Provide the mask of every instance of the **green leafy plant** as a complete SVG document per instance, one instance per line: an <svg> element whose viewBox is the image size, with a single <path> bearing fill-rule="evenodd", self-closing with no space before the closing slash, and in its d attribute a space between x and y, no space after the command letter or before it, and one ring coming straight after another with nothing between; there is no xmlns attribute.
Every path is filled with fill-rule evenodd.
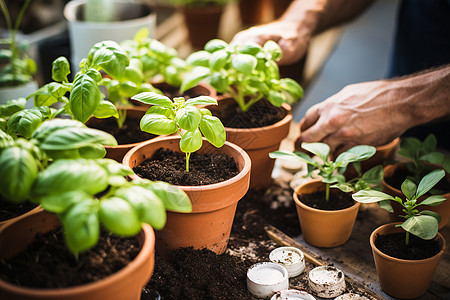
<svg viewBox="0 0 450 300"><path fill-rule="evenodd" d="M402 183L401 190L405 197L404 201L398 196L394 197L383 192L372 190L363 190L353 194L353 200L364 203L372 203L379 202L381 207L392 213L393 211L390 201L394 201L403 206L403 211L404 215L399 216L406 219L402 224L395 226L402 227L406 232L406 237L405 244L409 245L409 233L413 234L423 239L428 240L434 238L438 231L438 224L440 220L439 214L426 210L420 211L416 208L421 205L437 206L446 200L444 196L436 195L430 196L419 202L418 199L432 189L434 185L442 179L445 175L445 170L433 170L421 179L417 186L412 180L407 179Z"/></svg>
<svg viewBox="0 0 450 300"><path fill-rule="evenodd" d="M450 172L450 159L446 157L443 153L435 151L437 146L437 142L436 138L433 134L429 134L423 142L414 137L407 137L402 139L398 153L401 156L407 159L404 163L410 173L409 179L417 183L424 174L436 168L436 165L442 167L448 172Z"/></svg>
<svg viewBox="0 0 450 300"><path fill-rule="evenodd" d="M75 119L84 123L91 117L105 118L113 116L117 118L119 127L125 122L126 114L122 107L128 104L128 98L138 92L153 90L152 86L143 82L142 65L139 61L134 59L130 60L127 53L114 41L103 41L94 45L87 57L80 62L80 71L76 74L72 84L67 77L70 73L70 65L66 57L59 57L52 64L52 79L55 81L45 85L27 98L34 98L34 106L49 106L57 102L63 103L64 107L56 114L67 113ZM101 84L107 87L110 102L106 100L100 89ZM103 78L100 70L107 74L112 78ZM69 99L65 96L70 93Z"/></svg>
<svg viewBox="0 0 450 300"><path fill-rule="evenodd" d="M301 87L296 81L289 78L280 79L279 69L276 63L281 57L281 48L273 41L267 41L262 48L259 44L236 45L230 45L220 39L213 39L206 44L203 50L192 53L185 61L192 67L185 75L180 89L184 91L196 85L203 80L208 80L209 84L219 93L228 93L237 103L242 111L246 111L258 101L264 98L268 99L272 105L279 107L284 103L293 103L303 96L303 91Z"/></svg>
<svg viewBox="0 0 450 300"><path fill-rule="evenodd" d="M141 230L141 223L147 223L156 229L162 229L166 221L166 209L182 212L190 212L192 208L189 198L183 191L166 183L145 180L135 181L127 181L124 176L133 174L132 170L121 164L109 159L61 159L52 164L38 175L31 192L33 200L41 204L44 210L57 214L64 228L65 238L68 247L77 257L80 252L87 250L96 245L98 241L101 224L112 233L122 236L134 236Z"/></svg>
<svg viewBox="0 0 450 300"><path fill-rule="evenodd" d="M326 200L329 201L330 187L336 187L346 192L354 191L363 188L368 188L371 184L381 180L378 167L366 175L361 175L358 179L347 182L343 174L350 163L356 163L368 159L374 155L376 151L375 147L371 146L361 145L353 147L342 153L333 161L329 160L330 150L329 145L322 143L304 143L300 146L304 149L319 157L319 160L315 160L305 153L297 151L293 152L285 151L276 151L269 154L270 158L278 158L296 160L306 162L308 167L308 172L307 177L311 177L314 170L319 170L318 174L326 185Z"/></svg>
<svg viewBox="0 0 450 300"><path fill-rule="evenodd" d="M210 143L216 147L222 147L226 139L226 135L224 127L220 120L216 117L212 116L210 110L203 108L199 109L194 105L217 105L217 100L208 96L200 96L186 100L182 97L171 99L165 96L151 92L143 92L131 98L146 104L152 105L147 111L141 120L140 126L142 131L158 135L170 135L177 132L181 136L180 143L180 150L186 154L186 172L189 172L189 160L190 154L200 149L202 145L202 134Z"/></svg>
<svg viewBox="0 0 450 300"><path fill-rule="evenodd" d="M32 81L34 72L36 72L37 68L35 61L26 54L29 45L25 42L19 43L16 39L17 33L24 14L31 0L26 0L21 9L14 25L13 24L8 8L4 0L0 0L0 8L5 19L7 28L10 36L9 38L1 39L0 43L8 47L4 49L0 49L0 87L21 85L26 83Z"/></svg>

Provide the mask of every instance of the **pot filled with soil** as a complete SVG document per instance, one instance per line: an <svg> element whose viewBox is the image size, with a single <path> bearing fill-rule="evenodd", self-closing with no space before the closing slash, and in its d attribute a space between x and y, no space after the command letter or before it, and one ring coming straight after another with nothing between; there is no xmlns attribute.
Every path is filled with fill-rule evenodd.
<svg viewBox="0 0 450 300"><path fill-rule="evenodd" d="M383 191L384 192L393 196L397 196L403 199L405 198L401 190L401 185L404 179L411 175L405 165L401 163L398 163L393 165L387 165L384 169L384 175L382 183ZM435 191L438 191L437 194L441 195L448 200L437 206L433 206L423 205L419 207L419 211L427 210L435 212L439 214L441 218L439 225L439 229L441 229L447 225L450 214L450 189L450 176L447 172L445 177L435 186ZM399 204L393 201L391 204L394 211L390 216L391 220L394 222L403 220L397 215L401 214L403 207ZM419 202L424 200L430 194L426 194L418 199Z"/></svg>
<svg viewBox="0 0 450 300"><path fill-rule="evenodd" d="M292 121L291 106L285 103L279 108L272 105L267 101L259 101L255 104L246 112L241 111L234 100L230 98L223 98L218 101L219 106L209 106L208 109L223 122L227 135L227 140L237 145L245 150L251 158L252 164L251 182L250 188L263 188L268 186L271 182L271 175L275 161L269 158L269 153L278 150L282 140L288 135L291 121Z"/></svg>
<svg viewBox="0 0 450 300"><path fill-rule="evenodd" d="M217 148L204 139L199 151L191 154L189 160L189 172L186 172L185 154L180 151L180 137L174 136L168 136L144 142L130 150L123 159L123 163L133 169L136 175L130 175L132 179L144 178L168 182L182 189L189 197L192 203L192 213L184 213L167 210L167 222L164 229L157 231L157 251L164 255L169 255L173 249L192 246L196 249L207 248L219 254L223 253L226 249L238 201L246 194L249 185L251 161L247 154L240 147L226 141L223 147ZM211 173L205 176L205 172Z"/></svg>
<svg viewBox="0 0 450 300"><path fill-rule="evenodd" d="M5 200L0 199L0 227L1 227L7 224L27 215L35 213L41 210L40 205L29 202L20 203L20 204L15 203L11 203Z"/></svg>
<svg viewBox="0 0 450 300"><path fill-rule="evenodd" d="M59 221L56 215L42 211L28 216L0 228L0 253L1 261L0 298L5 299L132 299L139 299L142 288L148 281L153 271L154 263L154 234L152 228L145 223L142 227L142 231L134 238L121 238L102 230L99 244L91 250L80 254L77 259L67 248Z"/></svg>
<svg viewBox="0 0 450 300"><path fill-rule="evenodd" d="M446 248L445 240L439 232L436 237L430 240L424 240L411 234L409 240L409 245L405 245L405 231L400 227L395 227L401 223L390 223L379 227L370 235L370 243L381 288L391 296L399 298L414 298L419 297L426 293L438 264L439 261Z"/></svg>
<svg viewBox="0 0 450 300"><path fill-rule="evenodd" d="M306 242L317 247L335 247L344 244L350 237L360 204L354 201L349 193L344 193L337 189L331 189L329 202L325 200L325 191L326 185L319 179L313 180L300 185L294 193L294 200L296 204L298 215L303 236Z"/></svg>
<svg viewBox="0 0 450 300"><path fill-rule="evenodd" d="M126 119L124 124L119 128L116 118L112 117L104 119L101 119L93 117L89 119L85 124L89 127L102 130L111 134L115 137L118 143L118 146L104 146L107 152L105 157L113 159L119 162L121 162L125 154L132 148L142 142L156 137L156 135L140 131L140 120L145 113L146 109L142 107L126 108Z"/></svg>

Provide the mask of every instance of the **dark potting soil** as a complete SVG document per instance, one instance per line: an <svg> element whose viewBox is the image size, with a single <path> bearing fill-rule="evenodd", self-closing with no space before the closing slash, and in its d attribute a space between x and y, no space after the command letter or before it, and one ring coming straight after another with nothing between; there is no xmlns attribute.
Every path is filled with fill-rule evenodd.
<svg viewBox="0 0 450 300"><path fill-rule="evenodd" d="M339 210L347 208L353 206L355 202L349 193L338 192L334 193L330 192L330 196L329 201L326 201L325 196L325 191L315 192L310 194L298 195L300 201L306 205L313 208L324 210Z"/></svg>
<svg viewBox="0 0 450 300"><path fill-rule="evenodd" d="M19 203L15 203L9 202L5 200L0 196L0 222L16 217L25 213L32 210L33 209L39 205L29 202Z"/></svg>
<svg viewBox="0 0 450 300"><path fill-rule="evenodd" d="M211 109L212 114L221 120L225 127L232 128L257 128L272 125L281 120L287 115L286 109L274 107L266 100L261 100L251 106L247 112L242 112L237 104L233 100L224 104L220 104L220 109Z"/></svg>
<svg viewBox="0 0 450 300"><path fill-rule="evenodd" d="M140 119L132 118L128 117L122 127L118 129L116 118L110 118L102 119L101 122L96 122L89 125L89 127L97 129L102 130L109 133L115 137L119 145L130 144L136 143L148 140L156 137L156 135L148 133L141 131L140 126Z"/></svg>
<svg viewBox="0 0 450 300"><path fill-rule="evenodd" d="M184 153L171 151L172 150L159 148L152 156L141 164L133 168L134 172L141 177L156 181L157 180L180 186L197 186L211 184L221 182L236 176L239 172L236 163L233 158L225 154L211 153L213 154L204 154L192 153L189 160L189 172L186 172L186 157Z"/></svg>
<svg viewBox="0 0 450 300"><path fill-rule="evenodd" d="M379 250L388 255L396 258L410 260L416 260L425 259L433 256L437 254L442 249L438 241L434 239L430 240L424 240L415 236L411 234L409 236L409 244L407 247L405 241L406 233L401 232L397 233L383 235L377 234L375 241L375 245Z"/></svg>
<svg viewBox="0 0 450 300"><path fill-rule="evenodd" d="M99 280L116 272L123 268L139 254L140 247L137 241L133 238L123 238L113 235L108 234L105 230L102 230L99 242L93 249L79 254L78 263L74 256L67 248L64 241L63 231L61 228L55 231L51 231L45 234L38 234L32 244L30 244L27 250L8 260L0 260L0 279L22 286L45 288L59 288L79 285Z"/></svg>

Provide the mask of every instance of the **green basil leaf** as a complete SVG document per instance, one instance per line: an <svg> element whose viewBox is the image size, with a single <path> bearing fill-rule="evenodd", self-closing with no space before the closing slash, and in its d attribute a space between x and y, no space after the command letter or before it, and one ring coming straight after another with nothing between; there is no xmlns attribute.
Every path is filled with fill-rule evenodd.
<svg viewBox="0 0 450 300"><path fill-rule="evenodd" d="M186 106L186 107L179 109L176 113L175 119L178 125L183 129L189 131L193 131L197 129L199 125L202 118L201 112L200 111L197 107L193 106Z"/></svg>
<svg viewBox="0 0 450 300"><path fill-rule="evenodd" d="M209 80L210 85L218 92L220 93L224 93L227 92L228 88L229 88L228 79L225 75L219 72L213 72Z"/></svg>
<svg viewBox="0 0 450 300"><path fill-rule="evenodd" d="M224 126L218 118L214 116L203 115L200 122L200 129L206 139L213 145L218 148L222 147L224 145L226 138L226 132Z"/></svg>
<svg viewBox="0 0 450 300"><path fill-rule="evenodd" d="M383 178L383 167L382 165L378 165L370 169L363 174L361 178L363 180L367 183L370 184L380 184Z"/></svg>
<svg viewBox="0 0 450 300"><path fill-rule="evenodd" d="M440 195L434 195L427 198L422 201L421 201L419 205L423 205L436 206L446 201L446 198Z"/></svg>
<svg viewBox="0 0 450 300"><path fill-rule="evenodd" d="M302 148L314 154L321 158L324 162L328 161L328 157L330 152L330 149L328 145L323 143L309 143L303 142L301 145Z"/></svg>
<svg viewBox="0 0 450 300"><path fill-rule="evenodd" d="M254 56L255 56L262 51L263 48L258 44L254 43L250 43L248 44L243 45L238 49L238 53L247 54Z"/></svg>
<svg viewBox="0 0 450 300"><path fill-rule="evenodd" d="M63 101L62 99L65 94L70 91L70 87L64 85L56 82L52 82L45 85L29 96L28 98L34 97L34 104L37 108L37 106L49 106L56 102Z"/></svg>
<svg viewBox="0 0 450 300"><path fill-rule="evenodd" d="M366 160L374 155L376 151L376 148L372 146L363 145L359 145L353 147L342 153L336 158L335 162L336 164L340 164L340 162L342 167L347 166L348 163L361 161Z"/></svg>
<svg viewBox="0 0 450 300"><path fill-rule="evenodd" d="M32 138L38 141L38 143L42 143L49 135L58 130L73 127L82 128L86 128L86 126L82 123L78 121L74 120L64 119L51 119L53 120L48 120L46 121L33 133Z"/></svg>
<svg viewBox="0 0 450 300"><path fill-rule="evenodd" d="M158 114L163 115L170 119L174 119L175 117L175 115L172 109L160 107L161 106L152 106L147 110L146 114Z"/></svg>
<svg viewBox="0 0 450 300"><path fill-rule="evenodd" d="M16 99L9 100L4 104L0 105L0 118L6 118L11 116L15 113L19 111L24 110L27 100L24 98L20 98Z"/></svg>
<svg viewBox="0 0 450 300"><path fill-rule="evenodd" d="M269 153L269 157L273 159L277 159L277 158L289 160L300 161L305 162L309 164L313 164L317 163L306 154L302 152L297 152L283 151L279 150L281 151L276 151Z"/></svg>
<svg viewBox="0 0 450 300"><path fill-rule="evenodd" d="M126 67L125 72L125 76L124 76L127 80L131 81L136 84L140 84L144 79L143 69L143 65L141 61L140 60L136 58L131 58L129 66Z"/></svg>
<svg viewBox="0 0 450 300"><path fill-rule="evenodd" d="M439 222L437 223L441 222L441 218L439 214L435 212L427 210L424 210L420 212L419 215L428 215L434 217Z"/></svg>
<svg viewBox="0 0 450 300"><path fill-rule="evenodd" d="M0 173L0 193L2 196L10 201L19 203L29 199L31 189L38 175L38 166L36 160L30 152L25 149L18 147L11 147L3 150L0 155L0 166L1 164Z"/></svg>
<svg viewBox="0 0 450 300"><path fill-rule="evenodd" d="M407 199L412 200L416 192L417 187L415 183L408 179L407 179L402 183L401 188L402 193L406 196Z"/></svg>
<svg viewBox="0 0 450 300"><path fill-rule="evenodd" d="M56 59L52 62L52 79L57 82L67 82L67 75L71 73L70 70L70 65L66 57L61 56Z"/></svg>
<svg viewBox="0 0 450 300"><path fill-rule="evenodd" d="M293 101L298 101L299 99L303 97L303 90L301 86L294 80L290 78L281 78L279 84L280 82L280 88L288 93L296 100Z"/></svg>
<svg viewBox="0 0 450 300"><path fill-rule="evenodd" d="M352 198L356 201L363 203L372 203L379 202L385 200L394 200L394 197L385 193L373 190L362 190L352 195Z"/></svg>
<svg viewBox="0 0 450 300"><path fill-rule="evenodd" d="M271 104L277 107L281 107L281 106L285 101L285 100L282 94L276 91L272 90L270 90L268 96L267 94L267 99L269 100Z"/></svg>
<svg viewBox="0 0 450 300"><path fill-rule="evenodd" d="M158 181L156 182L151 182L147 180L143 180L138 183L145 188L150 190L156 194L163 202L166 209L168 210L180 212L192 212L192 206L191 202L189 198L184 191L175 186L171 185L167 183Z"/></svg>
<svg viewBox="0 0 450 300"><path fill-rule="evenodd" d="M125 72L125 68L130 64L130 60L127 54L116 42L110 41L104 41L95 45L94 47L99 47L93 54L92 58L92 62L94 66L100 66L106 73L110 75L114 78L120 79L124 76Z"/></svg>
<svg viewBox="0 0 450 300"><path fill-rule="evenodd" d="M106 170L110 177L111 176L126 176L134 174L134 173L129 167L117 162L117 161L110 159L100 159L96 161L96 162Z"/></svg>
<svg viewBox="0 0 450 300"><path fill-rule="evenodd" d="M184 92L198 85L199 83L210 75L210 71L208 68L200 67L194 67L192 70L184 75L183 81L180 88L180 92Z"/></svg>
<svg viewBox="0 0 450 300"><path fill-rule="evenodd" d="M44 210L58 214L63 213L69 209L72 206L76 204L87 200L91 200L92 196L82 191L70 191L65 193L57 194L52 194L46 195L41 198L39 198L39 202Z"/></svg>
<svg viewBox="0 0 450 300"><path fill-rule="evenodd" d="M429 153L435 150L437 146L437 140L434 134L429 134L425 139L422 144L422 149L423 153Z"/></svg>
<svg viewBox="0 0 450 300"><path fill-rule="evenodd" d="M239 72L243 73L245 75L249 75L255 70L257 63L257 59L254 57L250 55L246 54L238 54L232 58L232 64L235 69Z"/></svg>
<svg viewBox="0 0 450 300"><path fill-rule="evenodd" d="M421 143L419 139L412 137L407 137L409 138L404 138L401 140L400 147L398 154L404 157L408 158L415 159L416 155L421 148Z"/></svg>
<svg viewBox="0 0 450 300"><path fill-rule="evenodd" d="M231 56L230 55L227 51L223 50L219 50L211 54L209 63L209 67L211 70L218 71L222 70L224 67L228 62Z"/></svg>
<svg viewBox="0 0 450 300"><path fill-rule="evenodd" d="M89 201L83 201L72 206L62 218L62 222L65 234L66 244L71 251L77 255L79 253L87 250L95 246L98 243L100 227L99 229L98 207L97 202L93 199L89 199Z"/></svg>
<svg viewBox="0 0 450 300"><path fill-rule="evenodd" d="M2 149L13 146L14 145L14 141L12 137L2 130L0 130L0 153Z"/></svg>
<svg viewBox="0 0 450 300"><path fill-rule="evenodd" d="M394 211L392 207L391 202L390 200L383 200L378 202L378 206L383 209L390 213L394 213Z"/></svg>
<svg viewBox="0 0 450 300"><path fill-rule="evenodd" d="M186 58L186 63L193 66L209 67L209 63L211 55L210 53L204 50L200 50L202 51L198 51L191 54Z"/></svg>
<svg viewBox="0 0 450 300"><path fill-rule="evenodd" d="M215 98L208 96L199 96L197 97L188 99L185 103L186 106L195 105L218 105L217 101Z"/></svg>
<svg viewBox="0 0 450 300"><path fill-rule="evenodd" d="M428 215L419 215L408 218L405 222L400 225L404 230L421 238L426 240L430 240L436 236L438 229L438 222L436 218L432 216Z"/></svg>
<svg viewBox="0 0 450 300"><path fill-rule="evenodd" d="M130 203L123 199L118 197L112 197L104 199L100 202L100 207L99 214L101 223L110 231L118 235L125 236L132 236L137 234L141 229L141 223L139 220L138 215Z"/></svg>
<svg viewBox="0 0 450 300"><path fill-rule="evenodd" d="M277 43L271 40L269 40L264 44L263 49L266 53L270 54L270 59L277 61L282 58L282 53L281 49Z"/></svg>
<svg viewBox="0 0 450 300"><path fill-rule="evenodd" d="M84 123L92 116L94 112L97 108L101 100L101 94L96 82L88 75L82 74L75 79L72 90L70 95L69 104L70 109L75 118L80 121Z"/></svg>
<svg viewBox="0 0 450 300"><path fill-rule="evenodd" d="M184 133L180 140L180 150L185 153L191 153L195 152L201 148L202 144L202 137L201 133L199 129L194 130L196 131L188 131Z"/></svg>
<svg viewBox="0 0 450 300"><path fill-rule="evenodd" d="M429 163L438 165L442 165L443 160L445 159L445 155L443 153L437 152L431 152L419 157L419 160L425 161Z"/></svg>
<svg viewBox="0 0 450 300"><path fill-rule="evenodd" d="M445 171L441 169L436 169L425 175L419 183L417 188L416 197L417 198L418 198L428 192L432 188L444 177L445 177Z"/></svg>
<svg viewBox="0 0 450 300"><path fill-rule="evenodd" d="M226 49L228 46L228 44L222 40L218 39L212 39L205 44L204 49L208 52L212 53L219 50Z"/></svg>
<svg viewBox="0 0 450 300"><path fill-rule="evenodd" d="M119 115L116 107L111 101L103 100L99 103L99 104L97 108L93 113L95 117L100 118L105 118L112 117L119 118Z"/></svg>
<svg viewBox="0 0 450 300"><path fill-rule="evenodd" d="M154 105L166 108L173 108L173 102L167 97L163 95L152 92L143 92L132 97L132 99L150 105Z"/></svg>
<svg viewBox="0 0 450 300"><path fill-rule="evenodd" d="M175 121L168 118L164 115L149 113L151 114L145 114L142 118L140 122L140 127L142 131L158 135L169 135L175 133L177 130L177 126Z"/></svg>
<svg viewBox="0 0 450 300"><path fill-rule="evenodd" d="M37 107L20 111L12 115L8 121L7 125L8 127L8 133L12 135L18 135L23 137L27 139L30 139L34 132L45 120L51 116L51 108L43 106L45 107Z"/></svg>
<svg viewBox="0 0 450 300"><path fill-rule="evenodd" d="M101 144L92 144L78 148L78 156L79 158L90 159L97 159L105 157L106 153L107 153L105 147ZM64 155L61 155L57 158L75 158L68 156ZM58 154L61 152L57 151L52 151L54 152L58 152Z"/></svg>

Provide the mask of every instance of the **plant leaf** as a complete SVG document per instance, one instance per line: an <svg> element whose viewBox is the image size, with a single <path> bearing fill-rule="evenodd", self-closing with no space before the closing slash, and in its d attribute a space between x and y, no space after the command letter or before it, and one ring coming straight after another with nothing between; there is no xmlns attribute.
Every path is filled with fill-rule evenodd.
<svg viewBox="0 0 450 300"><path fill-rule="evenodd" d="M114 78L121 79L125 72L125 68L130 64L130 60L127 54L116 42L110 41L102 41L104 42L97 43L91 51L93 51L93 53L90 52L88 56L92 55L92 62L94 66L100 66L108 74Z"/></svg>
<svg viewBox="0 0 450 300"><path fill-rule="evenodd" d="M402 222L401 226L404 230L413 234L417 236L422 239L429 240L435 237L438 231L438 223L437 219L433 216L427 215L418 215L408 218L403 224Z"/></svg>
<svg viewBox="0 0 450 300"><path fill-rule="evenodd" d="M193 66L209 67L209 63L211 55L212 54L204 50L200 50L202 51L198 51L191 54L186 58L186 63Z"/></svg>
<svg viewBox="0 0 450 300"><path fill-rule="evenodd" d="M436 206L442 203L447 200L444 196L438 195L432 195L434 196L429 196L429 197L421 201L418 205L423 205Z"/></svg>
<svg viewBox="0 0 450 300"><path fill-rule="evenodd" d="M363 203L372 203L379 202L385 200L394 200L394 197L385 193L373 190L362 190L352 195L352 198L356 201Z"/></svg>
<svg viewBox="0 0 450 300"><path fill-rule="evenodd" d="M159 106L165 108L173 108L173 102L167 97L163 95L152 92L143 92L132 97L133 100L139 101L146 104Z"/></svg>
<svg viewBox="0 0 450 300"><path fill-rule="evenodd" d="M59 194L50 194L43 197L39 198L39 202L44 209L44 210L58 214L63 213L69 209L72 206L76 204L92 198L90 195L82 191L78 191L74 190L76 191L71 191Z"/></svg>
<svg viewBox="0 0 450 300"><path fill-rule="evenodd" d="M402 193L406 196L406 198L410 200L414 199L417 187L415 183L408 179L407 179L402 183L401 188Z"/></svg>
<svg viewBox="0 0 450 300"><path fill-rule="evenodd" d="M445 171L441 169L437 170L434 170L429 173L422 178L418 185L416 194L416 198L418 198L426 193L432 188L444 177L445 177Z"/></svg>
<svg viewBox="0 0 450 300"><path fill-rule="evenodd" d="M394 213L394 211L391 204L390 200L381 200L383 201L379 201L378 204L379 207L391 213Z"/></svg>
<svg viewBox="0 0 450 300"><path fill-rule="evenodd" d="M342 168L343 167L347 166L348 163L361 161L366 160L374 155L376 151L376 148L372 146L363 145L359 145L353 147L342 153L336 158L335 163L337 164L341 163Z"/></svg>
<svg viewBox="0 0 450 300"><path fill-rule="evenodd" d="M327 162L330 151L330 149L328 145L323 143L307 143L303 142L301 145L302 148L316 155L321 158L324 162Z"/></svg>
<svg viewBox="0 0 450 300"><path fill-rule="evenodd" d="M432 211L426 210L424 210L419 212L419 215L428 215L434 217L439 222L437 223L441 222L441 216L437 213Z"/></svg>
<svg viewBox="0 0 450 300"><path fill-rule="evenodd" d="M182 93L198 85L199 83L210 75L210 71L208 68L202 67L194 67L191 71L185 74L180 88L180 92Z"/></svg>
<svg viewBox="0 0 450 300"><path fill-rule="evenodd" d="M220 120L216 116L203 115L200 123L199 127L201 131L207 140L216 147L219 148L223 146L226 140L226 132L224 127Z"/></svg>
<svg viewBox="0 0 450 300"><path fill-rule="evenodd" d="M77 76L74 82L69 101L69 106L72 113L76 119L84 123L92 116L94 112L97 108L101 100L101 94L96 82L89 76L85 74L80 74L82 75Z"/></svg>
<svg viewBox="0 0 450 300"><path fill-rule="evenodd" d="M154 192L163 202L166 209L168 210L180 212L192 212L192 206L191 202L189 198L184 191L175 186L171 185L167 183L158 181L156 182L152 182L145 180L138 183L145 188L150 190Z"/></svg>
<svg viewBox="0 0 450 300"><path fill-rule="evenodd" d="M116 234L123 236L132 236L137 234L141 229L141 223L139 220L137 213L131 204L127 201L121 198L117 197L112 197L101 200L100 205L99 215L101 223L110 231Z"/></svg>
<svg viewBox="0 0 450 300"><path fill-rule="evenodd" d="M197 129L199 125L202 118L202 115L200 111L197 107L193 106L186 106L183 108L179 109L176 113L175 122L183 129L189 131L193 131Z"/></svg>
<svg viewBox="0 0 450 300"><path fill-rule="evenodd" d="M197 97L188 99L185 103L186 106L195 105L218 105L218 103L216 99L212 97L208 96L199 96Z"/></svg>
<svg viewBox="0 0 450 300"><path fill-rule="evenodd" d="M51 111L49 107L34 107L34 108L22 110L17 112L11 116L7 123L8 133L14 136L17 135L21 136L27 139L30 139L36 129L47 119L51 116Z"/></svg>
<svg viewBox="0 0 450 300"><path fill-rule="evenodd" d="M250 75L256 67L257 63L257 59L253 56L246 54L236 54L232 59L232 65L237 71L242 73L245 75Z"/></svg>
<svg viewBox="0 0 450 300"><path fill-rule="evenodd" d="M93 113L95 117L100 118L107 118L112 117L119 118L119 115L116 106L111 102L106 100L102 100L99 104L97 108Z"/></svg>
<svg viewBox="0 0 450 300"><path fill-rule="evenodd" d="M202 137L201 133L199 129L194 130L196 131L188 131L183 134L180 141L180 150L185 153L191 153L195 152L201 148L202 144Z"/></svg>
<svg viewBox="0 0 450 300"><path fill-rule="evenodd" d="M52 62L52 79L57 82L67 82L67 75L71 73L70 70L70 65L66 57L61 56L56 59Z"/></svg>
<svg viewBox="0 0 450 300"><path fill-rule="evenodd" d="M177 130L177 126L175 121L168 118L164 115L156 114L150 113L152 114L145 114L142 118L140 122L140 127L142 131L158 135L169 135L175 133Z"/></svg>

